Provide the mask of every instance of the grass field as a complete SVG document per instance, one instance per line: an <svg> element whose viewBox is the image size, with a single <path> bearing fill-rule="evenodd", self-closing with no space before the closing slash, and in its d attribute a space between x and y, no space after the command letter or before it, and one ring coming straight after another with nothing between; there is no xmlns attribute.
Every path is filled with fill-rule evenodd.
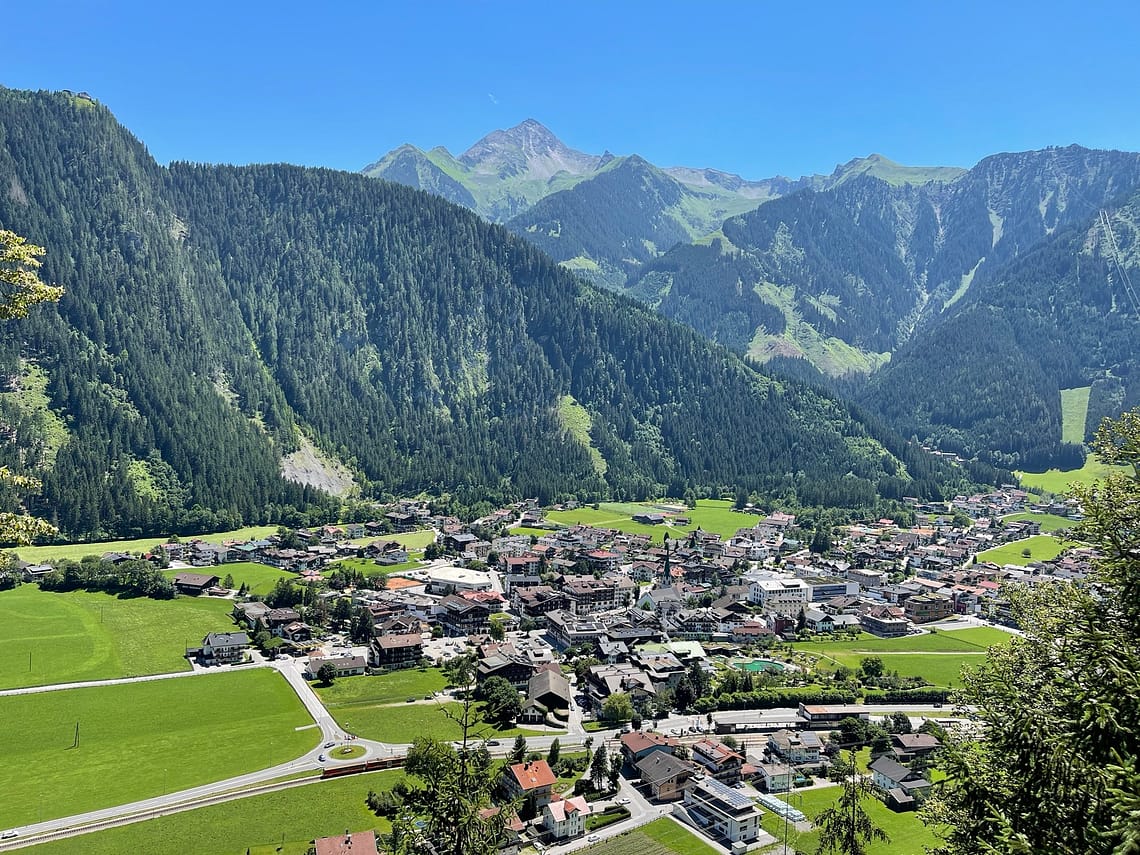
<svg viewBox="0 0 1140 855"><path fill-rule="evenodd" d="M374 828L385 834L390 828L388 821L377 817L364 805L368 791L388 789L401 777L399 772L381 772L330 780L273 793L241 799L30 848L24 851L38 855L73 855L80 850L85 855L121 855L125 853L145 853L149 855L184 855L190 850L196 855L239 855L249 849L251 855L306 855L311 839L342 833L347 829L353 832Z"/></svg>
<svg viewBox="0 0 1140 855"><path fill-rule="evenodd" d="M660 818L635 830L585 848L591 855L717 855L718 851L706 843L697 835L668 818Z"/></svg>
<svg viewBox="0 0 1140 855"><path fill-rule="evenodd" d="M429 736L444 741L454 741L462 738L462 728L444 713L444 709L456 716L461 710L460 702L436 703L406 703L407 695L400 702L381 705L362 702L343 707L329 707L329 711L341 726L348 732L364 738L393 743L411 743L419 736ZM491 724L483 724L476 727L473 735L478 738L512 738L520 734L525 736L558 735L553 731L548 733L516 728L496 729Z"/></svg>
<svg viewBox="0 0 1140 855"><path fill-rule="evenodd" d="M168 541L168 537L153 537L139 539L21 547L15 550L21 559L35 563L46 562L67 558L77 560L89 555L99 555L110 551L134 553L145 553L155 546ZM235 530L183 537L183 541L198 540L214 543L221 543L228 540L244 541L262 538L277 532L279 526L251 526ZM405 548L421 550L434 540L434 532L429 529L398 534L385 535L378 539L400 542ZM359 543L366 543L377 539L369 537L353 541Z"/></svg>
<svg viewBox="0 0 1140 855"><path fill-rule="evenodd" d="M286 762L315 747L320 735L318 729L295 730L313 722L290 686L280 675L266 668L204 676L0 697L0 743L5 747L0 766L0 828L88 811L172 792ZM80 747L72 748L77 721L80 726Z"/></svg>
<svg viewBox="0 0 1140 855"><path fill-rule="evenodd" d="M222 580L228 575L232 575L235 589L243 583L249 585L250 594L267 595L272 589L279 578L298 579L296 574L255 562L235 562L207 569ZM179 573L188 571L172 568L162 571L167 577L172 578ZM195 572L200 572L200 568L194 568Z"/></svg>
<svg viewBox="0 0 1140 855"><path fill-rule="evenodd" d="M891 841L871 843L866 850L869 855L919 855L940 842L932 830L923 824L914 812L895 813L876 799L866 799L862 804L873 823L887 832ZM839 786L783 794L781 798L802 811L809 819L833 804L839 793ZM798 851L815 852L818 844L818 833L814 830L800 833L788 824L788 843ZM784 820L762 808L762 827L782 842L785 829Z"/></svg>
<svg viewBox="0 0 1140 855"><path fill-rule="evenodd" d="M327 576L337 569L354 569L369 577L385 576L407 570L416 569L424 566L422 562L417 560L391 565L379 565L371 558L347 558L330 563L322 572L322 576Z"/></svg>
<svg viewBox="0 0 1140 855"><path fill-rule="evenodd" d="M99 555L111 551L135 553L145 553L155 546L168 541L168 537L152 537L140 539L25 547L20 547L17 551L21 559L33 562L45 562L67 558L78 560L88 555ZM196 539L214 543L221 543L227 540L247 540L261 538L276 532L278 526L251 526L235 530L184 537L185 541Z"/></svg>
<svg viewBox="0 0 1140 855"><path fill-rule="evenodd" d="M315 686L316 691L330 711L358 706L373 706L406 701L408 697L421 698L427 694L442 691L446 686L446 679L439 668L431 668L424 671L407 669L379 676L356 676L340 678L330 687Z"/></svg>
<svg viewBox="0 0 1140 855"><path fill-rule="evenodd" d="M6 688L114 678L190 670L184 656L185 646L198 643L210 631L227 631L234 627L229 615L233 603L223 600L184 597L163 601L144 598L121 598L101 592L72 591L64 593L46 592L31 584L0 593L0 688Z"/></svg>
<svg viewBox="0 0 1140 855"><path fill-rule="evenodd" d="M1110 466L1099 462L1090 455L1081 469L1061 471L1057 469L1050 469L1043 473L1016 472L1024 489L1026 489L1062 495L1066 493L1071 483L1078 483L1086 486L1114 472L1126 474L1130 471L1127 467Z"/></svg>
<svg viewBox="0 0 1140 855"><path fill-rule="evenodd" d="M1073 527L1077 522L1057 515L1036 513L1019 513L1003 517L1004 522L1029 521L1034 521L1039 523L1043 532L1049 533Z"/></svg>
<svg viewBox="0 0 1140 855"><path fill-rule="evenodd" d="M679 513L690 518L692 524L685 526L648 525L632 522L632 515L641 512L662 512L661 508L652 503L601 503L598 508L584 507L569 511L551 511L546 513L546 519L561 525L587 524L601 528L615 529L626 533L647 535L657 542L662 542L666 533L673 539L679 538L699 528L703 530L729 536L741 528L754 526L762 519L753 514L747 514L734 510L730 500L698 500L696 508L683 510ZM679 505L675 500L667 500L666 504ZM532 533L529 529L524 532L516 529L516 533Z"/></svg>
<svg viewBox="0 0 1140 855"><path fill-rule="evenodd" d="M982 664L986 651L991 645L1007 643L1011 635L985 626L963 630L948 631L890 639L883 639L865 634L854 641L836 641L826 640L795 643L795 650L819 656L824 667L841 665L857 670L864 657L871 655L881 658L887 671L897 671L900 676L921 676L935 686L948 687L959 685L961 669L965 666Z"/></svg>
<svg viewBox="0 0 1140 855"><path fill-rule="evenodd" d="M851 641L837 641L821 636L819 641L798 642L792 645L796 650L814 653L906 653L941 652L982 653L994 644L1007 643L1011 637L1008 633L989 627L976 627L964 630L942 631L891 639L882 638L866 633Z"/></svg>
<svg viewBox="0 0 1140 855"><path fill-rule="evenodd" d="M1002 545L978 554L977 561L982 562L992 562L999 565L1011 564L1025 566L1034 561L1048 560L1057 556L1066 548L1072 545L1050 535L1039 535L1025 540ZM1023 551L1028 549L1030 553L1027 557Z"/></svg>
<svg viewBox="0 0 1140 855"><path fill-rule="evenodd" d="M1088 404L1091 390L1091 386L1060 390L1062 417L1062 442L1080 444L1084 442Z"/></svg>

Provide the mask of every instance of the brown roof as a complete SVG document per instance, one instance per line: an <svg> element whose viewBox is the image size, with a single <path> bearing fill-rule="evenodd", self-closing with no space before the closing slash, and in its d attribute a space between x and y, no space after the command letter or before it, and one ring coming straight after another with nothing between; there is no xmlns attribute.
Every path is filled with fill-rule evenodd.
<svg viewBox="0 0 1140 855"><path fill-rule="evenodd" d="M520 787L524 792L546 786L554 786L556 778L545 759L531 762L515 764L510 767L511 772Z"/></svg>
<svg viewBox="0 0 1140 855"><path fill-rule="evenodd" d="M669 738L655 732L632 731L621 736L620 740L623 746L634 755L654 746L667 746L674 747L678 744L678 740Z"/></svg>
<svg viewBox="0 0 1140 855"><path fill-rule="evenodd" d="M379 647L383 649L397 649L418 646L422 646L422 636L418 633L396 633L378 637L375 640Z"/></svg>
<svg viewBox="0 0 1140 855"><path fill-rule="evenodd" d="M206 588L217 582L218 578L216 575L209 575L194 573L180 573L174 576L173 583L179 586Z"/></svg>
<svg viewBox="0 0 1140 855"><path fill-rule="evenodd" d="M316 855L378 855L377 842L375 832L370 830L360 832L316 839L314 842Z"/></svg>

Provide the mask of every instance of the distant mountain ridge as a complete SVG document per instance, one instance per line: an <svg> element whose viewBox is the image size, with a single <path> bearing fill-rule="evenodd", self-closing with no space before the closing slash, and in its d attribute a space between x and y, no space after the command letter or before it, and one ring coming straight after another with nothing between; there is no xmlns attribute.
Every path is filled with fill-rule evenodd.
<svg viewBox="0 0 1140 855"><path fill-rule="evenodd" d="M657 167L639 156L591 155L569 148L537 120L527 119L514 127L489 133L457 158L440 146L425 152L411 145L400 146L363 170L364 174L422 189L461 204L537 243L558 261L596 283L619 289L647 262L664 254L678 242L697 240L717 230L725 218L754 209L763 202L806 189L828 189L860 175L871 175L897 185L953 180L965 171L954 167L905 167L876 154L838 166L831 175L747 180L738 175L711 168ZM625 180L608 172L617 161L627 162ZM607 223L606 230L597 226L600 219Z"/></svg>

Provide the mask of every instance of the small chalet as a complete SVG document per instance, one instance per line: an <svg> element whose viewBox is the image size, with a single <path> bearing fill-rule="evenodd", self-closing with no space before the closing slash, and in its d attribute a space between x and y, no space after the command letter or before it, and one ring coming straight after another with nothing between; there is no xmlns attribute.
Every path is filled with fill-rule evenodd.
<svg viewBox="0 0 1140 855"><path fill-rule="evenodd" d="M696 775L696 769L693 764L678 758L664 751L654 751L635 765L643 784L648 785L652 798L662 801L671 801L681 799L687 787Z"/></svg>
<svg viewBox="0 0 1140 855"><path fill-rule="evenodd" d="M192 573L177 573L173 580L173 586L180 593L194 596L198 596L218 584L219 577L215 575Z"/></svg>

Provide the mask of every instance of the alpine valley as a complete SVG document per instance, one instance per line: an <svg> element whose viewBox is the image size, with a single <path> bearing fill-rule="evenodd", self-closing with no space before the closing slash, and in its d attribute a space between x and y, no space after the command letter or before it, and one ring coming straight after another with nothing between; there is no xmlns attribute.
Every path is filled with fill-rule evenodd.
<svg viewBox="0 0 1140 855"><path fill-rule="evenodd" d="M760 371L737 353L746 337L713 334L724 346L628 297L588 284L506 229L436 195L358 174L288 166L159 165L104 107L83 96L2 89L0 93L0 224L47 248L43 278L66 287L62 301L3 326L0 355L3 463L43 483L20 501L72 538L215 530L253 523L306 524L338 516L341 502L429 492L467 508L523 498L631 499L733 490L795 506L876 510L905 496L940 497L1001 473L940 461L853 406L805 383ZM603 198L608 183L660 181L660 192L627 200L661 229L628 285L681 320L694 321L665 298L681 296L679 267L765 271L762 227L736 213L793 190L793 181L750 184L716 173L664 173L635 158L590 158L566 149L530 124L487 139L458 160L403 150L386 158L388 178L402 177L532 235L525 219L548 222L557 195L539 196L562 183L570 201ZM931 192L866 176L832 181L768 204L835 207L861 187L882 201L876 217L901 219ZM773 283L790 294L785 303L761 298L752 283L738 292L760 306L754 326L770 328L814 301L825 308L835 288L805 273L803 286ZM862 305L851 313L850 346L886 351L903 341L898 320L877 320ZM894 261L879 234L865 253L890 258L894 292L875 301L918 324L905 255ZM661 252L727 218L721 242ZM843 224L835 253L859 245L854 224ZM1056 240L1081 238L1058 212ZM1108 192L1107 164L1099 182L1082 182L1083 192ZM935 224L926 224L927 248L941 244ZM841 301L871 287L850 285ZM984 293L979 279L966 296Z"/></svg>
<svg viewBox="0 0 1140 855"><path fill-rule="evenodd" d="M743 356L854 400L899 432L947 452L1013 469L1081 464L1085 441L1103 416L1114 416L1140 401L1137 325L1140 307L1129 276L1140 259L1140 154L1069 147L989 156L970 169L902 166L878 155L852 160L830 174L751 181L712 169L656 167L639 157L592 156L571 150L532 119L512 129L492 133L456 159L440 148L426 153L404 145L364 171L370 175L411 184L451 198L507 226L570 269L613 291L627 294ZM1061 389L1088 390L1089 407L1076 436L1062 437Z"/></svg>

